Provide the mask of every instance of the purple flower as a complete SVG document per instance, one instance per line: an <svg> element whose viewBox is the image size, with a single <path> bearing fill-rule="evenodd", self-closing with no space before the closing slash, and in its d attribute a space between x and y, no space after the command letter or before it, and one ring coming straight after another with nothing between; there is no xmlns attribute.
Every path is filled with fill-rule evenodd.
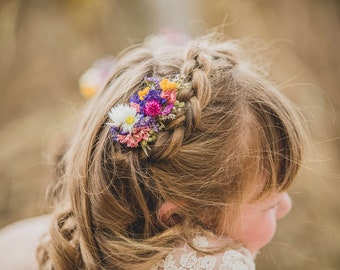
<svg viewBox="0 0 340 270"><path fill-rule="evenodd" d="M116 142L117 139L117 135L119 132L119 128L114 126L111 126L110 128L110 132L112 137Z"/></svg>
<svg viewBox="0 0 340 270"><path fill-rule="evenodd" d="M152 129L157 125L156 120L154 117L148 116L145 116L141 117L139 121L136 125L136 128L144 128L148 127Z"/></svg>
<svg viewBox="0 0 340 270"><path fill-rule="evenodd" d="M145 97L145 99L144 97L145 102L153 100L155 100L160 101L158 102L162 104L167 101L166 100L166 99L161 97L161 91L159 90L151 89Z"/></svg>
<svg viewBox="0 0 340 270"><path fill-rule="evenodd" d="M166 115L170 114L171 111L174 106L174 104L167 104L165 108L163 109L162 114L162 115Z"/></svg>
<svg viewBox="0 0 340 270"><path fill-rule="evenodd" d="M145 76L144 79L146 82L153 84L156 89L160 89L159 82L156 78L152 77Z"/></svg>
<svg viewBox="0 0 340 270"><path fill-rule="evenodd" d="M134 103L139 104L141 103L141 99L140 101L138 94L133 94L130 99L130 103Z"/></svg>

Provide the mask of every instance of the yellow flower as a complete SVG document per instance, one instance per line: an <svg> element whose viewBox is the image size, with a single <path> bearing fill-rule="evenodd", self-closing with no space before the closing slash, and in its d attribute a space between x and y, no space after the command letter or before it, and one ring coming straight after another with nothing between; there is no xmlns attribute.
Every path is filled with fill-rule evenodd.
<svg viewBox="0 0 340 270"><path fill-rule="evenodd" d="M167 78L163 78L159 83L160 86L163 91L176 90L178 89L178 84L175 82L170 82Z"/></svg>
<svg viewBox="0 0 340 270"><path fill-rule="evenodd" d="M150 89L150 87L145 87L144 89L139 91L138 94L140 100L144 100L144 98L148 93Z"/></svg>
<svg viewBox="0 0 340 270"><path fill-rule="evenodd" d="M130 125L134 123L135 121L135 117L130 115L126 117L125 122L127 125Z"/></svg>

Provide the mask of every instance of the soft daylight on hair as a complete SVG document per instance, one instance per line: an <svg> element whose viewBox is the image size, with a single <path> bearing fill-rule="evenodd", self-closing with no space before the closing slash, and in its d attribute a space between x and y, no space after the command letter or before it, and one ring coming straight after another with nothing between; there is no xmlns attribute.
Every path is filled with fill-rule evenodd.
<svg viewBox="0 0 340 270"><path fill-rule="evenodd" d="M262 185L261 198L271 192L287 190L299 168L302 156L301 122L290 104L278 91L255 67L249 64L237 42L225 40L217 35L210 35L189 42L184 46L172 46L156 49L141 45L128 49L120 55L108 85L90 101L82 115L73 137L69 142L59 163L59 193L53 220L50 229L50 240L39 248L38 253L41 269L149 269L181 239L190 240L190 235L198 230L208 230L214 232L219 219L228 204L241 202L249 186ZM191 87L179 92L176 99L185 104L183 114L168 122L147 154L140 148L128 149L113 140L110 131L108 113L113 106L120 104L128 104L131 96L143 87L144 77L172 78L179 74ZM162 204L169 201L177 205L168 218L160 218L158 212Z"/></svg>

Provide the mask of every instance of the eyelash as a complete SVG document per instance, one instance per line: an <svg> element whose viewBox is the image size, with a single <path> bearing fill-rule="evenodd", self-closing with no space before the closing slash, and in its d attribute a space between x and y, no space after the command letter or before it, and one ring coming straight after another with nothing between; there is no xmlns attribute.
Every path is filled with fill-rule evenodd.
<svg viewBox="0 0 340 270"><path fill-rule="evenodd" d="M273 209L278 207L279 206L281 201L277 201L276 203L272 205L269 209Z"/></svg>

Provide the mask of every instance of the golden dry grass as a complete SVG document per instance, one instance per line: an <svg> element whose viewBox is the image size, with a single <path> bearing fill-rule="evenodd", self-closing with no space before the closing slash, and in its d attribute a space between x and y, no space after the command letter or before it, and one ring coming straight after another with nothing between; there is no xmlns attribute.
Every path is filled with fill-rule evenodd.
<svg viewBox="0 0 340 270"><path fill-rule="evenodd" d="M340 188L339 167L339 121L340 99L339 92L340 56L338 51L340 44L340 3L335 0L266 1L262 0L170 1L134 0L130 1L50 0L3 0L0 4L0 140L1 144L0 159L0 227L19 219L43 213L48 210L44 201L44 191L51 179L47 158L60 134L72 124L73 118L85 102L78 92L77 80L95 59L110 54L115 55L129 44L142 41L146 35L157 32L161 27L170 26L195 36L224 23L224 31L233 37L244 39L263 51L266 57L271 60L270 73L280 83L282 91L298 104L304 108L307 121L310 126L311 144L307 151L307 161L291 193L294 203L294 211L280 223L277 236L258 258L258 269L340 269L340 205L339 192Z"/></svg>

